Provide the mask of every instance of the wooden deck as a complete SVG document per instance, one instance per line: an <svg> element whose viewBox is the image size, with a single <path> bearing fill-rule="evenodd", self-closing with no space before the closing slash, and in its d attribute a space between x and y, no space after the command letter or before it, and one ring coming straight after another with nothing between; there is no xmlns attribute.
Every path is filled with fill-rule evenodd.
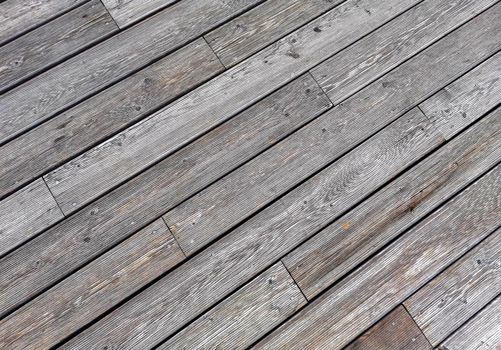
<svg viewBox="0 0 501 350"><path fill-rule="evenodd" d="M133 349L426 350L501 350L501 0L7 0L0 2L0 349Z"/></svg>

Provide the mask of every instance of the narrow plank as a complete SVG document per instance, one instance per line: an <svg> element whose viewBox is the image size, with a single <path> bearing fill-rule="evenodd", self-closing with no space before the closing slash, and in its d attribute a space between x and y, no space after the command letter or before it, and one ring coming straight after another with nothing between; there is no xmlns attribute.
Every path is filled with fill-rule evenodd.
<svg viewBox="0 0 501 350"><path fill-rule="evenodd" d="M277 0L273 1L267 1L208 33L204 37L227 68L233 66L294 30L305 24L316 17L340 4L344 0L319 0L305 1Z"/></svg>
<svg viewBox="0 0 501 350"><path fill-rule="evenodd" d="M135 0L102 0L104 4L120 28L126 27L160 9L168 6L177 1L175 0L151 0L147 1Z"/></svg>
<svg viewBox="0 0 501 350"><path fill-rule="evenodd" d="M59 203L65 202L76 203L78 207L138 173L147 167L188 143L208 130L231 117L236 113L295 77L334 52L342 48L414 4L419 0L391 1L382 3L375 0L350 0L315 21L319 25L328 26L332 29L318 33L313 30L315 24L311 23L272 45L246 61L225 72L142 122L131 127L102 143L86 153L66 164L56 172L65 173L65 182L73 188L66 192L69 196L79 188L79 193L86 194L77 198L64 198L59 195L61 190L53 182L49 185ZM370 8L372 15L366 13L363 8Z"/></svg>
<svg viewBox="0 0 501 350"><path fill-rule="evenodd" d="M228 298L223 301L159 347L161 349L245 349L267 332L279 324L305 304L306 300L280 261L268 269Z"/></svg>
<svg viewBox="0 0 501 350"><path fill-rule="evenodd" d="M21 190L1 201L0 202L0 256L17 246L64 217L43 180L38 179Z"/></svg>
<svg viewBox="0 0 501 350"><path fill-rule="evenodd" d="M183 0L108 39L69 59L50 70L11 90L0 97L0 121L3 126L0 130L0 143L6 142L29 128L46 120L65 109L81 101L90 95L114 83L159 58L180 47L235 15L249 8L261 0L242 0L238 1L216 0Z"/></svg>
<svg viewBox="0 0 501 350"><path fill-rule="evenodd" d="M138 233L50 289L0 322L0 347L7 349L48 349L91 321L122 300L159 276L161 272L166 271L184 259L185 257L162 220L157 220ZM99 244L89 238L86 244Z"/></svg>
<svg viewBox="0 0 501 350"><path fill-rule="evenodd" d="M451 1L443 0L438 1L426 0L391 22L382 29L376 31L365 37L356 45L350 47L314 68L311 72L314 77L335 104L339 103L368 84L395 67L401 62L411 57L417 52L425 48L444 35L458 27L497 2L498 1L484 0Z"/></svg>
<svg viewBox="0 0 501 350"><path fill-rule="evenodd" d="M432 125L418 110L413 110L404 117L398 120L385 130L362 145L358 149L286 195L218 241L211 245L144 291L75 337L67 347L73 349L85 349L92 345L98 347L138 349L149 348L171 335L224 297L255 276L331 220L336 215L354 204L369 192L394 176L404 167L415 161L443 141ZM122 331L124 323L129 328L127 333Z"/></svg>
<svg viewBox="0 0 501 350"><path fill-rule="evenodd" d="M1 47L0 52L2 59L0 63L0 92L7 90L14 85L63 60L73 54L86 48L100 39L117 31L118 27L99 0L92 0L87 3L36 29Z"/></svg>
<svg viewBox="0 0 501 350"><path fill-rule="evenodd" d="M86 2L88 0L21 0L7 0L0 3L0 45L13 38L30 30L75 6Z"/></svg>
<svg viewBox="0 0 501 350"><path fill-rule="evenodd" d="M501 166L500 164L471 186L412 229L412 230L372 258L354 272L309 304L292 318L256 345L254 349L298 349L319 348L340 349L377 321L449 265L497 229L501 218Z"/></svg>
<svg viewBox="0 0 501 350"><path fill-rule="evenodd" d="M203 39L198 39L173 53L70 109L6 144L0 148L0 181L2 185L0 196L13 191L29 181L42 175L85 150L133 123L138 121L183 93L220 72L223 68L216 57ZM76 209L62 202L62 209L67 215Z"/></svg>
<svg viewBox="0 0 501 350"><path fill-rule="evenodd" d="M404 303L407 309L434 347L438 345L471 317L472 317L493 299L501 293L501 232L493 235L487 239L421 289Z"/></svg>
<svg viewBox="0 0 501 350"><path fill-rule="evenodd" d="M432 347L424 335L403 306L399 306L386 316L353 342L344 349L346 350L431 350Z"/></svg>
<svg viewBox="0 0 501 350"><path fill-rule="evenodd" d="M462 350L466 349L485 350L498 350L501 346L501 297L498 297L493 301L483 310L455 333L441 345L438 349L443 350Z"/></svg>
<svg viewBox="0 0 501 350"><path fill-rule="evenodd" d="M484 44L492 34L491 30L483 31L485 18L489 18L492 14L501 20L501 5L492 13L486 13L445 38L373 83L297 133L293 135L265 154L250 162L169 212L164 217L186 254L190 255L237 224L298 183L309 175L320 169L427 97L442 88L459 75L469 70L474 62L478 64L484 56L470 46L479 44L472 40L472 36L482 35L476 38ZM57 191L48 180L48 184L61 206L61 201ZM75 173L67 176L75 180ZM501 44L498 36L496 47ZM431 73L435 79L428 79Z"/></svg>
<svg viewBox="0 0 501 350"><path fill-rule="evenodd" d="M309 74L301 77L215 129L187 147L182 149L137 177L81 210L0 260L0 270L5 271L0 282L0 315L6 313L20 303L30 299L86 262L107 250L111 246L121 241L160 216L175 205L195 193L272 145L306 122L310 120L330 106L326 97ZM87 244L83 239L87 237L100 244Z"/></svg>

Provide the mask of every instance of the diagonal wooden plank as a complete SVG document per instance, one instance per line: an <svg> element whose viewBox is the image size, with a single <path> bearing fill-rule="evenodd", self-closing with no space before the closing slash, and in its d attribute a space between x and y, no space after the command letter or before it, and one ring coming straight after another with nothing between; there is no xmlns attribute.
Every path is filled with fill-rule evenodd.
<svg viewBox="0 0 501 350"><path fill-rule="evenodd" d="M120 28L123 28L130 25L135 22L142 19L155 12L176 2L178 0L150 0L146 1L136 0L102 0L102 1Z"/></svg>
<svg viewBox="0 0 501 350"><path fill-rule="evenodd" d="M131 124L140 120L186 91L203 82L221 71L223 67L203 39L198 39L184 47L70 109L6 144L0 147L0 168L1 196L13 191L29 181L36 178ZM62 209L65 214L73 212L76 208L67 203L62 203Z"/></svg>
<svg viewBox="0 0 501 350"><path fill-rule="evenodd" d="M184 259L184 255L163 222L160 218L102 256L53 287L0 322L0 347L7 349L47 349L53 346L122 300L159 276L161 272L168 270ZM88 237L87 244L97 244Z"/></svg>
<svg viewBox="0 0 501 350"><path fill-rule="evenodd" d="M5 314L63 278L82 265L121 241L160 216L172 207L274 144L307 121L312 119L330 106L327 98L309 75L304 75L205 135L187 147L180 150L132 180L76 213L0 260L0 271L5 271L0 282L0 314ZM88 244L84 238L88 238L100 244Z"/></svg>
<svg viewBox="0 0 501 350"><path fill-rule="evenodd" d="M498 165L459 195L428 217L404 236L398 239L340 282L309 304L292 318L256 345L254 349L297 349L320 348L339 349L347 344L444 269L497 229L501 219L501 165Z"/></svg>

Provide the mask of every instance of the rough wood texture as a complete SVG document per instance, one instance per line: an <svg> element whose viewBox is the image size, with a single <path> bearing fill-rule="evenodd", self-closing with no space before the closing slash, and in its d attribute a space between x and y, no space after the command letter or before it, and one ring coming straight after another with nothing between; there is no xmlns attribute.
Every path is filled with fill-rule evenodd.
<svg viewBox="0 0 501 350"><path fill-rule="evenodd" d="M431 350L432 347L403 306L399 306L391 312L343 350Z"/></svg>
<svg viewBox="0 0 501 350"><path fill-rule="evenodd" d="M312 0L308 1L296 0L275 0L265 2L205 35L207 41L226 67L230 67L255 53L292 31L305 24L317 16L339 5L344 0Z"/></svg>
<svg viewBox="0 0 501 350"><path fill-rule="evenodd" d="M12 195L0 201L0 256L22 243L64 217L43 180L39 179Z"/></svg>
<svg viewBox="0 0 501 350"><path fill-rule="evenodd" d="M248 106L317 63L360 37L412 5L419 0L389 0L382 3L376 0L350 0L318 19L215 78L142 122L129 128L65 165L62 171L72 184L73 191L79 187L79 193L86 194L72 200L78 205L92 199L133 176L145 168L188 143L208 130L231 117L237 112ZM319 32L312 30L318 24L330 29ZM59 190L52 185L57 201L61 201L58 195ZM364 10L370 8L371 16ZM490 38L485 46L494 40Z"/></svg>
<svg viewBox="0 0 501 350"><path fill-rule="evenodd" d="M7 0L0 3L0 44L5 42L36 27L41 24L79 4L85 3L88 0Z"/></svg>
<svg viewBox="0 0 501 350"><path fill-rule="evenodd" d="M499 350L501 347L501 297L498 297L477 315L449 338L437 349L442 350L463 350L467 349L478 350ZM500 230L497 234L501 234Z"/></svg>
<svg viewBox="0 0 501 350"><path fill-rule="evenodd" d="M466 190L428 217L404 236L383 250L339 283L335 285L258 344L254 349L298 349L319 348L340 349L404 300L428 281L495 230L501 220L501 166L497 166Z"/></svg>
<svg viewBox="0 0 501 350"><path fill-rule="evenodd" d="M112 245L127 237L180 202L275 143L303 123L319 114L329 106L328 100L310 76L306 75L296 80L237 116L143 173L139 176L81 210L0 261L0 271L5 271L0 282L0 314L7 312L20 303L29 299ZM88 238L100 244L88 244L83 238Z"/></svg>
<svg viewBox="0 0 501 350"><path fill-rule="evenodd" d="M175 0L150 0L146 1L140 0L102 0L102 1L120 28L123 28L145 17L158 10L168 6L177 1Z"/></svg>
<svg viewBox="0 0 501 350"><path fill-rule="evenodd" d="M62 110L75 104L97 91L106 87L133 72L144 67L156 59L183 45L229 18L247 9L260 0L241 0L237 1L217 0L182 0L134 26L69 59L50 70L11 90L0 97L0 122L4 125L0 130L0 143L7 141L25 130L50 118Z"/></svg>
<svg viewBox="0 0 501 350"><path fill-rule="evenodd" d="M290 316L298 309L305 304L306 300L280 261L260 275L192 323L158 348L163 350L172 349L245 349L267 332Z"/></svg>
<svg viewBox="0 0 501 350"><path fill-rule="evenodd" d="M442 140L425 117L417 111L413 110L343 159L289 193L263 211L174 270L149 288L78 335L71 343L72 347L88 348L91 344L97 348L109 347L138 348L149 348L169 336L241 285L245 283L327 223L336 215L357 202L366 194L394 176L403 168L419 158ZM128 332L122 332L122 324L128 324Z"/></svg>
<svg viewBox="0 0 501 350"><path fill-rule="evenodd" d="M222 70L222 66L203 39L198 39L172 54L129 77L98 94L15 139L0 148L0 180L3 185L0 196L19 187L26 182L43 174L92 146L144 117L184 92L208 79ZM61 209L67 214L78 208L71 203L60 199ZM55 181L60 181L58 176L47 175L47 180L51 185ZM63 182L58 188L66 186Z"/></svg>
<svg viewBox="0 0 501 350"><path fill-rule="evenodd" d="M84 49L100 39L118 30L118 28L102 4L99 0L91 0L91 1L38 28L5 45L0 48L0 92L4 91L14 85L63 60L73 54Z"/></svg>
<svg viewBox="0 0 501 350"><path fill-rule="evenodd" d="M84 267L31 302L23 306L0 323L0 349L47 349L53 346L116 304L184 259L185 257L162 220L157 220L118 246ZM86 244L96 244L89 237Z"/></svg>
<svg viewBox="0 0 501 350"><path fill-rule="evenodd" d="M407 300L404 304L423 332L433 345L437 346L455 330L473 316L494 298L501 293L501 230L488 238L449 268L442 273Z"/></svg>
<svg viewBox="0 0 501 350"><path fill-rule="evenodd" d="M427 0L401 15L387 25L375 31L354 45L341 52L313 69L312 74L333 102L337 104L369 83L395 67L401 62L428 46L452 30L458 27L485 9L497 2L492 0L476 0L454 1L445 0L433 1ZM431 64L425 64L423 68L430 68Z"/></svg>

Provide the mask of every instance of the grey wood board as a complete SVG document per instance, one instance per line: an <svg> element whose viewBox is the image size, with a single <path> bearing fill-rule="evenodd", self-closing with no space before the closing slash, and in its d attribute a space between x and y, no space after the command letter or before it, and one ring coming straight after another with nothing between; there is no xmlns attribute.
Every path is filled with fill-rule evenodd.
<svg viewBox="0 0 501 350"><path fill-rule="evenodd" d="M442 138L424 116L417 109L412 111L368 141L342 160L301 185L224 237L208 247L168 274L156 283L79 334L68 344L68 348L84 348L121 347L129 349L149 348L171 335L234 290L251 279L331 220L338 214L358 201L369 192L394 176L402 169L442 142ZM120 331L125 323L129 332Z"/></svg>
<svg viewBox="0 0 501 350"><path fill-rule="evenodd" d="M0 316L36 295L83 264L160 216L172 207L275 143L308 120L313 118L331 105L309 74L296 80L210 132L187 147L182 149L135 178L84 208L0 260L0 271L5 271L0 282ZM84 238L90 238L94 244L86 243Z"/></svg>
<svg viewBox="0 0 501 350"><path fill-rule="evenodd" d="M43 180L38 179L14 194L0 201L0 256L37 234L64 217Z"/></svg>
<svg viewBox="0 0 501 350"><path fill-rule="evenodd" d="M418 0L397 1L393 0L382 3L375 0L350 0L315 21L305 26L233 68L228 70L140 123L134 125L55 170L53 175L64 179L58 186L49 180L49 185L59 203L65 202L74 203L78 206L90 201L106 191L124 181L183 146L213 127L226 120L322 60L412 5ZM319 33L314 31L315 24L331 28ZM370 8L372 15L368 15L364 8ZM79 193L74 198L71 193Z"/></svg>
<svg viewBox="0 0 501 350"><path fill-rule="evenodd" d="M232 66L252 55L292 31L305 24L316 17L342 3L345 0L313 0L309 1L293 0L276 0L267 1L209 32L204 37L227 68Z"/></svg>
<svg viewBox="0 0 501 350"><path fill-rule="evenodd" d="M460 30L443 39L382 77L329 112L265 153L180 205L164 216L166 222L178 240L185 253L190 255L298 183L303 179L321 168L408 110L428 96L434 93L482 61L492 48L498 49L501 44L500 38L496 37L494 46L487 44L494 28L483 30L485 17L481 16ZM48 180L49 186L60 204L58 193ZM487 51L479 47L476 40L488 46ZM501 5L494 14L501 19ZM492 13L485 13L487 18L491 17ZM74 180L73 174L66 176ZM435 79L428 79L431 73ZM472 39L476 34L481 36Z"/></svg>
<svg viewBox="0 0 501 350"><path fill-rule="evenodd" d="M2 59L0 63L0 92L4 91L24 80L57 63L62 61L73 54L90 46L97 41L117 31L118 27L99 0L92 0L87 3L37 28L1 47L0 52Z"/></svg>
<svg viewBox="0 0 501 350"><path fill-rule="evenodd" d="M162 350L171 349L245 349L266 333L282 322L305 304L306 300L281 262L278 262L226 299L157 348Z"/></svg>
<svg viewBox="0 0 501 350"><path fill-rule="evenodd" d="M0 147L0 180L2 184L0 196L13 191L29 181L40 176L117 132L147 116L156 109L218 73L223 69L218 60L203 39L198 39L184 47L105 90ZM61 208L66 215L76 209L69 203L61 202Z"/></svg>
<svg viewBox="0 0 501 350"><path fill-rule="evenodd" d="M171 268L186 258L163 222L160 218L116 247L53 287L37 298L15 311L0 322L0 349L48 349L64 339L146 284L158 277L161 272ZM90 239L87 244L97 244Z"/></svg>
<svg viewBox="0 0 501 350"><path fill-rule="evenodd" d="M501 194L498 190L501 186L501 165L498 165L459 195L428 217L412 230L380 252L340 282L329 289L256 345L253 349L340 349L394 308L414 292L494 231L501 221Z"/></svg>
<svg viewBox="0 0 501 350"><path fill-rule="evenodd" d="M462 350L466 349L485 350L498 350L501 345L501 297L498 296L476 316L462 327L441 345L438 350ZM501 235L501 230L497 232Z"/></svg>
<svg viewBox="0 0 501 350"><path fill-rule="evenodd" d="M434 346L438 345L485 306L498 295L501 294L501 232L492 235L462 258L422 288L404 303L405 306L423 332Z"/></svg>
<svg viewBox="0 0 501 350"><path fill-rule="evenodd" d="M312 298L337 280L392 239L396 237L478 176L489 169L501 160L501 108L499 108L460 136L422 161L407 173L388 185L355 209L347 213L327 228L286 256L283 261L306 296ZM480 118L484 112L479 109L476 118ZM463 119L459 114L456 119ZM459 130L462 125L457 123Z"/></svg>
<svg viewBox="0 0 501 350"><path fill-rule="evenodd" d="M146 1L136 0L102 0L102 1L120 28L123 28L142 19L159 10L176 2L178 0L150 0Z"/></svg>
<svg viewBox="0 0 501 350"><path fill-rule="evenodd" d="M162 11L71 58L0 96L0 121L3 126L0 130L0 144L50 118L59 112L83 100L92 94L114 83L159 58L184 45L204 33L255 4L261 0L241 0L237 1L217 0L184 0L176 3Z"/></svg>
<svg viewBox="0 0 501 350"><path fill-rule="evenodd" d="M7 0L0 3L0 45L23 33L40 25L77 5L84 3L89 0Z"/></svg>
<svg viewBox="0 0 501 350"><path fill-rule="evenodd" d="M411 57L417 52L427 47L438 39L466 22L476 15L497 2L496 0L468 0L464 1L432 0L426 0L410 10L404 13L384 27L377 30L362 39L359 43L348 48L312 69L311 73L331 99L336 104L340 102L366 85L392 69L405 60Z"/></svg>

